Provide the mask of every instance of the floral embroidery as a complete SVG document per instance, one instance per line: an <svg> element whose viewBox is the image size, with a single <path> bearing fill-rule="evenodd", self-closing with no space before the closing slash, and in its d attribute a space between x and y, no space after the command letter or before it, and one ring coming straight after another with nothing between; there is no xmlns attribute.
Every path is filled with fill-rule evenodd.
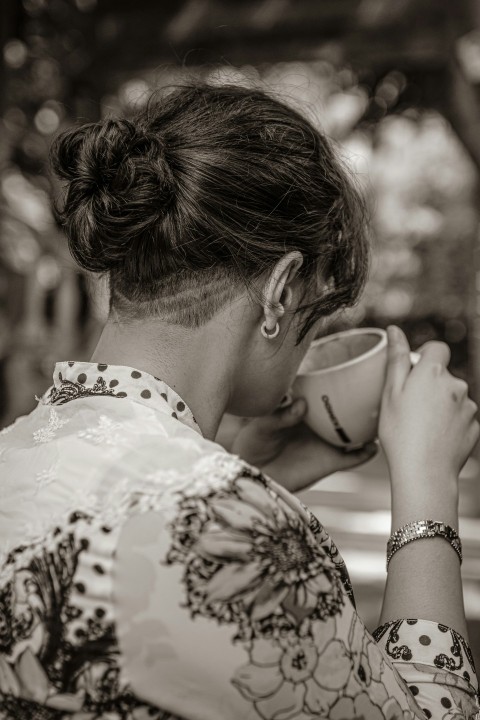
<svg viewBox="0 0 480 720"><path fill-rule="evenodd" d="M114 390L108 387L104 379L100 375L94 385L90 387L77 382L73 382L69 380L64 379L59 387L52 387L49 394L46 399L46 404L51 404L60 405L80 397L84 397L100 395L118 397Z"/></svg>
<svg viewBox="0 0 480 720"><path fill-rule="evenodd" d="M43 469L39 471L35 474L36 492L38 492L45 487L57 479L57 464L48 468Z"/></svg>
<svg viewBox="0 0 480 720"><path fill-rule="evenodd" d="M277 634L274 643L271 638L253 640L248 649L249 662L237 671L232 681L245 698L253 702L261 718L272 718L272 708L276 708L281 718L287 710L289 703L295 703L295 712L291 717L297 717L297 713L304 712L325 715L341 694L351 674L351 664L348 652L344 643L336 639L336 624L334 618L325 623L319 622L304 622L297 630L293 625Z"/></svg>
<svg viewBox="0 0 480 720"><path fill-rule="evenodd" d="M92 518L83 513L71 513L67 535L56 541L54 549L40 549L28 560L21 548L11 554L8 562L13 563L16 555L23 557L25 563L0 590L0 716L6 720L28 720L33 717L51 720L66 716L72 720L91 720L108 716L112 720L176 720L173 716L138 700L121 680L118 662L119 651L113 624L100 604L89 613L74 601L86 591L79 573L80 556L88 550L89 542L84 537Z"/></svg>
<svg viewBox="0 0 480 720"><path fill-rule="evenodd" d="M54 439L57 431L67 424L68 419L61 417L53 407L50 409L48 425L33 432L33 437L35 444L47 443Z"/></svg>
<svg viewBox="0 0 480 720"><path fill-rule="evenodd" d="M346 595L348 596L354 608L356 608L354 593L350 577L345 562L341 556L337 547L314 514L308 508L302 504L304 509L308 516L310 529L316 537L318 541L326 550L333 562L334 562L340 573Z"/></svg>
<svg viewBox="0 0 480 720"><path fill-rule="evenodd" d="M119 448L124 443L126 438L123 424L115 421L105 415L100 415L98 423L95 427L86 429L78 432L78 437L88 441L97 446L106 446L110 448Z"/></svg>
<svg viewBox="0 0 480 720"><path fill-rule="evenodd" d="M373 702L367 693L362 692L354 698L346 697L342 697L332 708L329 715L329 720L356 720L361 718L367 720L410 720L412 716L410 712L401 708L397 700L393 699L388 700L382 707Z"/></svg>
<svg viewBox="0 0 480 720"><path fill-rule="evenodd" d="M275 497L259 474L244 469L244 474L233 481L228 491L213 493L209 491L206 497L185 498L179 505L179 513L172 525L172 546L167 559L168 563L181 562L185 563L185 585L188 590L187 603L193 616L198 613L225 622L237 622L238 638L249 639L253 633L271 632L271 625L283 624L286 611L298 622L307 616L321 619L338 614L344 600L338 571L298 515L280 499ZM268 629L263 628L262 622L269 618Z"/></svg>
<svg viewBox="0 0 480 720"><path fill-rule="evenodd" d="M178 503L178 511L170 526L172 543L166 558L166 564L183 564L186 605L193 619L200 615L234 627L233 642L243 645L248 661L236 670L231 681L240 694L253 704L259 717L265 720L304 720L329 716L335 707L337 720L353 720L369 707L364 717L395 720L397 706L392 704L382 678L387 666L380 651L354 614L347 643L338 636L337 619L342 616L345 600L341 571L318 540L319 526L309 523L276 493L272 484L256 471L242 463L242 468L223 488L207 489L195 496L184 495ZM399 719L416 717L417 710L398 714Z"/></svg>

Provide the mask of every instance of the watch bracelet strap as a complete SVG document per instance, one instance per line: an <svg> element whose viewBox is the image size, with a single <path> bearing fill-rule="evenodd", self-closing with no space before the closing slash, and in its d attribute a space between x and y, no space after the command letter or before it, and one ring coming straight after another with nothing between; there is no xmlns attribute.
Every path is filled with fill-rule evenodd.
<svg viewBox="0 0 480 720"><path fill-rule="evenodd" d="M408 523L397 530L391 535L387 545L387 556L386 561L387 571L391 559L396 552L403 547L413 541L420 539L435 537L442 537L448 542L456 553L461 565L462 561L462 545L458 533L452 527L441 521L433 520L419 520Z"/></svg>

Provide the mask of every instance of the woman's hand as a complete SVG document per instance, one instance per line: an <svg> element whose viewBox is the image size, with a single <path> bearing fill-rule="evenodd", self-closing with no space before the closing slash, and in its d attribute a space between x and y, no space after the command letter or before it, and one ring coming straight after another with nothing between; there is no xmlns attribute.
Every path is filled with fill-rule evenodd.
<svg viewBox="0 0 480 720"><path fill-rule="evenodd" d="M406 337L398 327L389 328L389 352L387 373L383 396L380 420L379 436L387 457L391 474L393 495L410 496L411 501L426 507L434 507L437 497L443 496L447 501L456 501L458 493L458 475L479 437L479 425L476 419L477 406L468 396L468 386L464 381L454 377L447 370L450 354L447 344L429 341L420 351L421 359L412 369L409 355L410 349Z"/></svg>
<svg viewBox="0 0 480 720"><path fill-rule="evenodd" d="M339 470L344 470L354 467L371 459L377 453L377 445L372 443L357 451L346 452L325 442L309 429L302 421L307 409L306 401L300 398L281 408L271 415L247 420L228 416L222 422L217 439L224 447L249 463L257 467L291 492L298 492L318 480Z"/></svg>

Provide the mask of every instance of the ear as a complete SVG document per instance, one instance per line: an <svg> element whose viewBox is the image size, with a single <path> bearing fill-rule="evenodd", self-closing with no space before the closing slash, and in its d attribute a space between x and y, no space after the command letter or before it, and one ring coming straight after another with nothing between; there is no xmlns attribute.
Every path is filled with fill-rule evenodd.
<svg viewBox="0 0 480 720"><path fill-rule="evenodd" d="M303 263L303 255L298 251L292 251L284 256L277 262L265 284L264 289L264 298L263 309L267 326L269 328L273 328L280 318L284 315L285 311L291 309L293 297L292 286L292 282L297 276L299 270Z"/></svg>

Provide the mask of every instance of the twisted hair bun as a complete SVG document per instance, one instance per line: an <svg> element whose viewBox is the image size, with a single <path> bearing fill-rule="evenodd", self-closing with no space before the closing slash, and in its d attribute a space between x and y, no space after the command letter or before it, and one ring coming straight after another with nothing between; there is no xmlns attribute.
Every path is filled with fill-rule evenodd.
<svg viewBox="0 0 480 720"><path fill-rule="evenodd" d="M67 130L54 141L51 152L52 165L57 174L67 185L62 207L56 206L56 216L66 233L72 255L82 268L95 272L111 271L122 265L145 235L156 227L173 201L175 193L174 178L165 156L163 143L158 134L145 130L126 119L109 119L103 122L86 124L80 127Z"/></svg>

